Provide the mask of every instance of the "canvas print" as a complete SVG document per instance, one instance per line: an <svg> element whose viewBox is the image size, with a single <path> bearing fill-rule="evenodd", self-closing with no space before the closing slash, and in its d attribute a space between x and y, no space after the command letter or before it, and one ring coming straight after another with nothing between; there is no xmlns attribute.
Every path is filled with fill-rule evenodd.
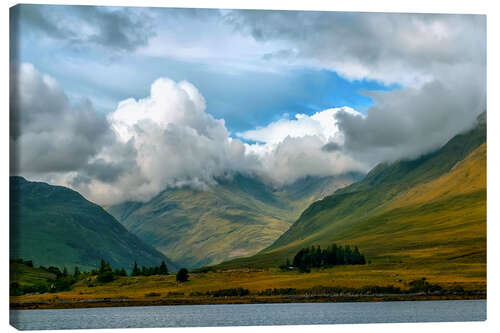
<svg viewBox="0 0 500 333"><path fill-rule="evenodd" d="M21 4L10 8L10 324L19 329L37 329L341 324L400 322L483 321L486 316L486 16L413 13L369 13L357 12L121 7Z"/></svg>

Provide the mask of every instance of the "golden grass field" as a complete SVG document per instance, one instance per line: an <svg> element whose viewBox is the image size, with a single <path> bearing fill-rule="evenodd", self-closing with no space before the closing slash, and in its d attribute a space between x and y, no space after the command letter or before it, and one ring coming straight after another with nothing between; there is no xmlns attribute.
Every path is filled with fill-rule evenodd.
<svg viewBox="0 0 500 333"><path fill-rule="evenodd" d="M451 264L447 267L442 267L438 270L430 266L420 267L416 265L398 265L378 263L359 266L339 266L326 269L314 270L310 273L300 273L295 271L283 272L276 269L256 270L242 270L200 273L191 273L189 281L177 285L174 275L163 276L135 277L120 277L111 283L90 287L87 279L78 282L71 291L50 294L30 295L11 297L11 303L62 302L72 302L84 300L109 299L147 300L153 298L163 298L190 297L190 293L212 291L223 289L240 287L249 289L252 294L270 288L289 288L304 289L318 286L358 288L376 285L380 286L393 285L402 289L408 289L407 283L413 280L426 277L429 282L438 284L444 287L462 286L465 290L486 291L485 264L472 265L468 264L461 265ZM152 292L160 294L157 296L148 296Z"/></svg>

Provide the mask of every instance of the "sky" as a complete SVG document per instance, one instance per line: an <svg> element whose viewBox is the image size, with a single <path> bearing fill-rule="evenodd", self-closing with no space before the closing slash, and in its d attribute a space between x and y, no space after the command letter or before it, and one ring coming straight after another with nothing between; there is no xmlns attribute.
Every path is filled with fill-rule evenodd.
<svg viewBox="0 0 500 333"><path fill-rule="evenodd" d="M480 15L395 14L373 13L196 9L167 8L19 5L11 9L11 97L10 116L11 174L73 188L92 201L107 205L128 201L147 201L166 188L184 186L208 189L220 179L238 173L252 174L275 187L286 185L306 176L333 176L352 171L366 172L379 163L411 158L436 150L453 136L470 128L478 114L486 110L486 18Z"/></svg>

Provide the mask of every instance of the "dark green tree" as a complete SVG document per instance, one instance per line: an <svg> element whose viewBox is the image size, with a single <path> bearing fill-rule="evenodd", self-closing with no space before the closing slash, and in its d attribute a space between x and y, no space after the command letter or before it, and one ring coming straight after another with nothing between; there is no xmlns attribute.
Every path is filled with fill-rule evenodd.
<svg viewBox="0 0 500 333"><path fill-rule="evenodd" d="M168 273L168 269L166 264L165 261L162 261L160 266L159 267L159 274L162 275L167 275Z"/></svg>
<svg viewBox="0 0 500 333"><path fill-rule="evenodd" d="M97 277L97 279L99 282L106 283L113 281L115 278L115 277L112 271L106 270L104 272L99 274Z"/></svg>
<svg viewBox="0 0 500 333"><path fill-rule="evenodd" d="M182 283L188 281L189 276L188 271L186 268L182 268L177 272L176 277L176 281Z"/></svg>
<svg viewBox="0 0 500 333"><path fill-rule="evenodd" d="M104 272L105 268L105 263L104 259L101 259L100 263L100 267L99 272L102 274Z"/></svg>
<svg viewBox="0 0 500 333"><path fill-rule="evenodd" d="M134 265L131 276L136 276L140 275L140 271L136 262L135 260Z"/></svg>

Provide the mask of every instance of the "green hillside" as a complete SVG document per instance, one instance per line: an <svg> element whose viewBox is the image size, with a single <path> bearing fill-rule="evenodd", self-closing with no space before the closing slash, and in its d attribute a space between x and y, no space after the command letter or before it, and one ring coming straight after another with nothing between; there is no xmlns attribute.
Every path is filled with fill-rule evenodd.
<svg viewBox="0 0 500 333"><path fill-rule="evenodd" d="M48 282L56 279L56 275L42 269L34 267L31 267L23 263L10 261L10 272L9 277L10 283L17 283L22 286L30 286L44 284L48 284Z"/></svg>
<svg viewBox="0 0 500 333"><path fill-rule="evenodd" d="M39 182L31 182L21 177L10 177L10 257L31 260L37 265L67 267L71 269L75 266L85 269L97 267L102 257L114 267L120 267L131 269L135 260L140 265L152 266L158 265L162 260L166 260L170 268L174 269L175 265L166 259L164 255L145 243L129 232L117 221L101 207L88 201L78 193L65 187L51 185Z"/></svg>
<svg viewBox="0 0 500 333"><path fill-rule="evenodd" d="M422 269L426 268L456 270L457 274L467 274L468 270L485 275L486 259L486 123L481 118L472 130L454 137L440 149L417 159L378 165L362 180L337 191L332 195L310 205L288 231L270 246L255 256L226 262L216 267L221 269L244 267L271 267L290 258L301 248L311 245L356 244L373 264L394 264L408 270L415 268Z"/></svg>
<svg viewBox="0 0 500 333"><path fill-rule="evenodd" d="M238 174L230 179L219 179L217 185L208 190L198 190L190 188L169 189L161 193L146 203L126 203L110 207L108 211L118 219L128 230L184 266L195 267L217 263L232 258L252 255L268 246L287 230L305 208L316 200L334 192L337 188L345 186L360 178L359 174L354 173L336 177L310 177L302 179L277 191L256 178Z"/></svg>

